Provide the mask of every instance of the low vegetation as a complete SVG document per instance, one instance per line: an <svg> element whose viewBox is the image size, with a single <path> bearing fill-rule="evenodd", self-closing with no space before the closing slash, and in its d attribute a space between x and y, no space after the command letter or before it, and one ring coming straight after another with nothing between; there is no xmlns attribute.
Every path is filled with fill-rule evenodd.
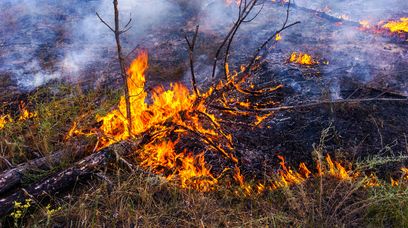
<svg viewBox="0 0 408 228"><path fill-rule="evenodd" d="M393 182L385 178L367 181L371 173L383 164L400 162L404 157L378 158L357 162L347 175L359 174L357 178L343 179L328 175L309 178L297 184L290 185L270 191L252 191L250 194L231 177L222 178L216 189L206 193L179 188L178 183L170 182L165 178L139 169L131 171L124 163L117 162L106 168L101 169L99 174L92 177L86 183L78 182L72 192L50 197L47 201L37 201L33 199L14 203L14 210L1 220L4 226L27 227L83 227L106 226L110 227L203 226L267 226L327 227L331 226L408 227L408 189L406 173L393 174ZM16 107L14 112L8 113L14 121L5 124L4 128L0 130L1 169L5 170L11 165L15 165L38 157L47 156L58 150L74 151L78 146L88 146L91 152L96 140L91 137L73 137L66 140L66 136L74 122L86 123L97 126L94 115L107 113L118 101L120 92L103 90L86 92L76 87L71 87L60 84L39 89L30 95L25 102L27 110L35 114L30 118L20 121L21 111ZM53 167L53 170L31 173L25 177L24 187L64 167ZM60 166L66 166L74 161L68 160ZM314 152L319 153L322 145ZM380 172L386 173L387 169Z"/></svg>

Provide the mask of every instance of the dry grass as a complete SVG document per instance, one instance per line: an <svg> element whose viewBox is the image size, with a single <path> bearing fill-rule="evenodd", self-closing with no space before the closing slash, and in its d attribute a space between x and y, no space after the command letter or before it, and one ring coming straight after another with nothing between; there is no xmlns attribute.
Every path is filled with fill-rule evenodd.
<svg viewBox="0 0 408 228"><path fill-rule="evenodd" d="M4 159L9 160L12 164L16 164L39 157L46 156L55 151L68 148L74 143L64 139L73 122L80 119L84 122L94 122L93 117L95 113L106 111L118 100L118 92L104 91L83 92L80 88L67 86L60 84L51 87L41 88L31 94L25 102L29 111L36 113L36 117L22 121L18 121L19 112L18 107L14 107L14 113L6 113L11 115L15 121L6 125L5 128L0 130L0 156ZM6 168L4 163L0 162L0 170Z"/></svg>
<svg viewBox="0 0 408 228"><path fill-rule="evenodd" d="M120 164L114 164L107 170L101 170L99 177L95 177L85 184L78 183L74 191L53 197L49 202L33 202L31 207L19 218L8 217L1 220L4 226L41 227L205 227L257 227L261 226L284 227L290 226L299 227L408 227L408 189L405 184L394 188L385 183L377 187L365 187L366 180L363 175L359 178L347 181L342 181L330 176L312 178L301 184L273 191L245 196L239 186L232 179L224 178L216 191L205 193L182 189L160 177L141 173L131 173L123 169ZM76 88L59 86L57 92L47 89L39 90L29 98L28 103L39 114L36 118L26 121L12 123L0 132L0 155L15 164L22 162L37 156L44 156L62 148L66 148L80 143L87 144L77 139L65 142L64 137L73 122L85 116L80 121L95 125L92 115L105 112L117 102L118 93L104 91L85 93ZM375 169L378 165L400 161L400 158L379 158L357 163L356 172ZM322 160L320 155L324 147L324 142L327 132L323 132L321 142L315 149L316 161ZM28 184L49 174L38 172L29 179Z"/></svg>
<svg viewBox="0 0 408 228"><path fill-rule="evenodd" d="M157 176L148 176L144 174L133 174L119 171L107 176L112 183L103 180L93 181L91 187L83 187L81 191L66 198L54 198L52 204L56 207L63 207L49 218L44 210L40 210L25 221L26 226L35 226L54 225L66 227L197 227L257 227L262 226L285 227L289 226L300 227L359 227L363 226L382 227L403 227L407 226L408 206L408 190L404 187L395 188L385 187L367 188L363 186L363 180L357 181L343 181L330 177L325 177L322 182L318 179L311 179L302 184L270 192L245 196L240 193L239 187L221 188L214 192L204 193L180 189L176 186ZM323 182L324 193L319 193L319 184Z"/></svg>

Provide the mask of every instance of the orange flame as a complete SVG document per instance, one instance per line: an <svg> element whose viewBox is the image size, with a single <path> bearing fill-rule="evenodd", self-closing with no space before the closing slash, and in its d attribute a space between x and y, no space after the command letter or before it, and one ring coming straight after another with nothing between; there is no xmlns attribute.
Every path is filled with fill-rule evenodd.
<svg viewBox="0 0 408 228"><path fill-rule="evenodd" d="M408 180L408 168L404 167L402 168L401 169L401 170L403 174L402 179L404 180Z"/></svg>
<svg viewBox="0 0 408 228"><path fill-rule="evenodd" d="M371 26L370 22L367 20L363 20L359 21L359 23L363 29L369 29Z"/></svg>
<svg viewBox="0 0 408 228"><path fill-rule="evenodd" d="M30 112L26 107L25 103L21 101L20 100L19 107L20 114L17 120L18 121L24 121L38 116L36 112ZM13 118L8 114L4 115L0 115L0 130L4 128L7 124L13 122Z"/></svg>
<svg viewBox="0 0 408 228"><path fill-rule="evenodd" d="M234 171L234 175L233 177L236 182L240 185L241 189L243 189L245 195L250 195L252 193L252 189L251 185L247 184L244 180L244 176L242 175L239 167L237 166L235 166Z"/></svg>
<svg viewBox="0 0 408 228"><path fill-rule="evenodd" d="M19 107L20 111L20 115L19 120L21 120L21 121L33 118L37 116L37 113L36 112L32 112L28 111L28 109L26 107L25 103L21 101Z"/></svg>
<svg viewBox="0 0 408 228"><path fill-rule="evenodd" d="M147 94L144 89L145 79L144 74L148 66L148 56L146 52L143 52L133 61L128 71L128 84L129 90L132 127L129 132L127 127L128 123L126 115L126 106L125 97L122 96L117 109L104 116L97 116L97 120L103 123L100 129L107 137L100 141L99 148L105 147L119 141L127 139L132 135L136 136L142 133L148 129L165 121L170 118L174 118L173 121L182 123L180 113L182 111L187 111L191 109L196 97L189 92L188 88L178 83L171 85L171 89L166 91L161 87L156 88L152 96L152 102L150 105L146 103ZM201 104L198 109L205 113L205 107ZM209 131L205 133L216 134L214 132Z"/></svg>
<svg viewBox="0 0 408 228"><path fill-rule="evenodd" d="M306 180L309 176L311 172L309 170L305 165L303 162L300 166L301 173L293 170L289 167L289 168L286 166L284 157L280 156L277 157L281 160L280 162L281 170L279 170L279 176L278 180L273 183L273 188L276 189L276 188L289 186L295 184L299 184Z"/></svg>
<svg viewBox="0 0 408 228"><path fill-rule="evenodd" d="M314 60L312 56L308 54L300 52L299 53L295 52L293 52L290 57L289 60L290 62L295 63L302 65L314 65L318 63L318 62Z"/></svg>
<svg viewBox="0 0 408 228"><path fill-rule="evenodd" d="M9 123L13 121L11 117L9 116L11 115L3 115L1 116L0 117L0 130L4 128L5 127L7 123Z"/></svg>
<svg viewBox="0 0 408 228"><path fill-rule="evenodd" d="M283 156L278 156L280 163L279 163L281 168L278 172L278 174L267 188L263 183L258 183L254 186L256 191L253 190L252 186L244 181L244 176L240 173L240 169L237 167L235 167L234 174L234 178L243 190L245 195L249 195L253 193L261 193L267 190L273 190L300 184L314 176L317 176L329 175L335 177L340 180L349 180L357 176L357 174L353 175L349 174L352 173L344 167L338 162L333 162L330 156L326 155L326 165L322 166L318 165L317 167L318 173L312 176L312 173L306 165L307 164L301 162L297 170L295 170L287 166L285 160ZM375 176L371 176L367 178L365 186L370 187L378 186L379 183Z"/></svg>
<svg viewBox="0 0 408 228"><path fill-rule="evenodd" d="M144 88L145 82L145 72L148 66L148 57L147 52L142 52L132 63L128 70L128 84L130 100L130 105L132 125L130 131L128 128L128 119L126 116L126 107L125 96L121 97L118 108L113 110L105 116L97 116L97 120L102 122L100 129L105 137L99 139L97 149L101 149L119 141L135 137L139 137L145 132L150 129L160 127L157 131L164 130L168 130L163 125L166 121L170 121L180 127L176 132L181 133L189 130L207 136L206 141L211 140L210 144L217 146L214 139L222 137L232 144L232 137L219 129L219 124L215 116L207 112L205 107L202 102L198 102L196 94L191 94L187 87L179 83L172 84L170 89L166 90L162 87L155 88L151 96L151 103L146 103L147 93ZM164 174L167 179L179 181L182 188L190 188L202 191L210 191L219 181L210 173L211 167L205 163L204 153L196 154L186 151L180 153L176 152L175 147L178 141L159 141L157 140L144 146L143 150L139 155L138 159L143 168L148 169L157 174ZM223 155L237 163L237 159L222 148L229 147L224 145L217 148ZM204 117L209 119L215 128L204 127L199 119ZM211 93L212 89L206 94L200 96L204 97Z"/></svg>
<svg viewBox="0 0 408 228"><path fill-rule="evenodd" d="M349 174L346 170L341 164L337 162L333 162L329 154L328 156L327 154L326 159L329 169L329 174L333 176L343 180L347 180L351 179L350 175Z"/></svg>
<svg viewBox="0 0 408 228"><path fill-rule="evenodd" d="M384 25L383 24L383 28L386 28L390 30L390 32L397 33L408 33L408 17L404 17L406 18L400 18L400 20L398 21L390 21Z"/></svg>
<svg viewBox="0 0 408 228"><path fill-rule="evenodd" d="M391 178L391 185L395 187L395 186L399 186L399 181L397 180L393 180L395 179Z"/></svg>

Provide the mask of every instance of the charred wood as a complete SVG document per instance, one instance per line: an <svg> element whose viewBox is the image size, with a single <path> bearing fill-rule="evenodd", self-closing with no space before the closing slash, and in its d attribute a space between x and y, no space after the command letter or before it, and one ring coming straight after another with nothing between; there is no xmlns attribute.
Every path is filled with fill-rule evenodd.
<svg viewBox="0 0 408 228"><path fill-rule="evenodd" d="M312 108L317 106L343 104L351 104L373 102L400 102L404 103L408 102L408 99L392 98L364 98L360 99L351 99L329 100L325 100L306 103L294 105L288 105L269 108L249 109L240 109L235 107L231 108L228 108L220 106L215 105L211 105L212 108L218 109L222 111L230 111L235 112L233 111L248 112L254 112L254 113L282 111L299 109L306 108Z"/></svg>
<svg viewBox="0 0 408 228"><path fill-rule="evenodd" d="M7 170L3 171L0 175L0 195L1 195L14 188L20 185L25 175L34 171L39 170L47 170L51 168L60 164L62 159L66 156L66 151L58 151L48 156L29 161L25 163L17 165L17 166Z"/></svg>
<svg viewBox="0 0 408 228"><path fill-rule="evenodd" d="M48 178L25 189L20 189L14 193L4 198L0 199L0 217L7 215L11 211L13 210L13 202L17 201L21 202L28 198L33 198L38 201L62 192L73 187L79 181L84 180L97 173L100 167L105 166L114 155L112 147L109 147L87 157L79 161L69 168L55 174ZM16 170L13 172L8 172L10 175L15 174L19 175Z"/></svg>

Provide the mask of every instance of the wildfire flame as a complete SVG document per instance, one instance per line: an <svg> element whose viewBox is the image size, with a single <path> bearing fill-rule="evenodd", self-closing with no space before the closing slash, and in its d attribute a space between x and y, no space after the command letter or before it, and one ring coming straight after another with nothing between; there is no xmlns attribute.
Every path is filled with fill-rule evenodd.
<svg viewBox="0 0 408 228"><path fill-rule="evenodd" d="M359 23L363 29L369 29L371 26L370 22L367 20L363 20L359 21Z"/></svg>
<svg viewBox="0 0 408 228"><path fill-rule="evenodd" d="M233 152L232 136L223 132L217 117L207 111L204 101L218 86L222 86L222 82L204 94L191 93L187 87L179 83L172 84L168 90L161 87L154 88L150 97L144 88L145 84L145 73L148 67L148 52L142 52L132 63L128 70L128 83L132 124L130 129L127 115L125 97L121 97L118 107L104 116L97 116L96 119L102 124L99 129L98 134L103 136L98 139L97 149L102 149L114 143L128 139L142 138L146 132L152 131L156 134L153 139L135 152L135 157L141 167L150 172L163 176L167 179L179 183L182 188L193 189L204 192L214 190L219 182L218 178L211 172L212 168L205 159L207 151L214 151L220 153L235 164L233 178L246 195L263 192L302 183L308 179L325 175L331 176L343 181L353 180L359 175L344 167L341 163L334 161L327 155L323 164L317 164L317 174L313 172L302 162L296 170L286 166L285 159L279 155L280 167L276 176L271 176L270 182L247 183L239 168L238 161ZM196 140L203 140L210 149L186 148L182 138L187 136L193 134ZM293 61L299 62L303 64L317 64L310 55L299 53L294 53ZM234 103L244 108L253 106L249 101L239 101L230 97L223 97L224 103ZM365 186L376 186L380 183L374 178L368 178ZM256 116L256 126L260 123L270 115ZM76 122L67 135L72 135L78 133ZM203 117L208 120L207 125L203 125ZM237 72L229 75L232 81ZM407 179L408 169L404 171ZM230 169L225 168L223 172Z"/></svg>
<svg viewBox="0 0 408 228"><path fill-rule="evenodd" d="M16 119L19 121L24 121L38 116L36 112L30 112L26 107L25 103L21 101L19 105L19 109L20 113L19 117ZM13 122L13 118L8 114L4 115L0 115L0 130L4 128L8 123L12 123Z"/></svg>
<svg viewBox="0 0 408 228"><path fill-rule="evenodd" d="M148 56L147 52L142 52L132 63L127 71L128 75L128 84L130 100L131 120L132 122L131 129L128 129L128 119L126 116L126 109L125 96L121 97L118 108L113 110L105 116L97 116L97 121L103 122L100 129L105 137L100 138L97 149L103 148L120 141L139 136L150 129L162 126L162 129L154 129L158 132L167 130L163 123L170 121L180 127L176 132L181 133L189 131L198 133L206 136L206 140L212 145L216 144L216 140L211 141L220 137L228 140L232 145L232 139L230 135L226 135L222 130L205 127L202 125L200 119L204 117L210 120L215 127L219 128L219 124L215 116L207 112L206 108L202 102L197 101L197 95L190 93L189 89L180 83L172 84L169 90L166 90L162 87L155 88L151 98L151 102L149 105L146 101L148 95L144 88L145 80L145 72L148 66ZM180 152L176 152L175 147L178 141L167 141L156 140L145 145L138 158L142 167L148 169L157 174L164 174L168 180L178 180L183 188L191 188L203 191L209 191L217 183L217 179L210 172L211 167L206 164L203 153L195 154L186 150ZM229 153L223 149L225 147L215 145L218 151L234 162L238 162L232 153ZM203 98L207 94L201 94Z"/></svg>
<svg viewBox="0 0 408 228"><path fill-rule="evenodd" d="M294 52L293 51L289 59L290 62L295 63L302 65L313 65L317 64L317 60L316 62L311 55L305 53L299 52L300 53Z"/></svg>
<svg viewBox="0 0 408 228"><path fill-rule="evenodd" d="M20 115L19 120L23 121L29 119L33 118L37 116L37 113L35 112L31 112L27 109L25 104L24 102L20 102L19 108L20 110Z"/></svg>
<svg viewBox="0 0 408 228"><path fill-rule="evenodd" d="M126 108L125 97L122 95L117 109L104 116L98 116L97 120L103 122L101 129L107 137L100 141L99 148L105 147L113 143L127 139L134 135L136 136L144 132L148 129L171 118L180 124L184 124L179 113L182 111L187 111L191 109L197 96L190 94L188 88L178 83L171 85L171 89L165 91L163 87L156 88L152 96L152 102L150 105L146 103L147 93L144 89L145 78L144 74L148 66L148 57L147 52L142 52L132 63L128 71L128 80L132 126L130 130L126 127L128 124L128 120L126 116ZM199 111L206 112L205 107L199 104ZM215 132L207 132L209 133L216 134Z"/></svg>
<svg viewBox="0 0 408 228"><path fill-rule="evenodd" d="M297 170L291 169L293 168L287 166L285 160L283 156L278 156L280 163L280 170L278 170L277 176L272 179L269 184L261 183L257 183L255 189L249 184L244 181L244 178L240 171L239 167L235 167L234 172L234 179L239 185L243 191L245 195L250 195L254 193L261 193L267 190L273 190L300 184L309 179L316 176L323 176L327 175L332 176L342 181L347 181L357 177L357 173L352 174L352 170L348 170L338 162L332 160L329 154L325 159L325 165L317 165L317 173L312 175L312 173L305 163L300 163L300 164ZM374 175L366 179L366 187L379 185L378 181Z"/></svg>
<svg viewBox="0 0 408 228"><path fill-rule="evenodd" d="M390 21L383 25L383 28L389 29L391 32L396 33L408 33L408 17L404 17L406 18L400 18L400 20L398 21Z"/></svg>
<svg viewBox="0 0 408 228"><path fill-rule="evenodd" d="M394 186L399 186L401 180L402 181L408 181L408 168L404 167L403 167L400 169L402 173L401 179L400 177L400 180L396 180L392 178L391 179L391 185Z"/></svg>
<svg viewBox="0 0 408 228"><path fill-rule="evenodd" d="M283 37L279 34L281 33L277 33L275 39L277 41L281 40L282 38Z"/></svg>
<svg viewBox="0 0 408 228"><path fill-rule="evenodd" d="M280 162L281 170L279 170L279 172L280 178L276 181L273 183L272 187L275 188L292 185L293 184L299 184L301 183L308 178L311 172L309 170L304 163L301 163L300 167L299 168L299 172L295 171L290 168L286 166L284 157L280 156L277 157L281 160Z"/></svg>
<svg viewBox="0 0 408 228"><path fill-rule="evenodd" d="M11 119L10 115L4 115L0 116L0 130L4 128L5 127L7 123L12 122L12 117Z"/></svg>
<svg viewBox="0 0 408 228"><path fill-rule="evenodd" d="M364 20L360 21L360 27L359 29L363 31L367 31L371 32L375 34L379 34L385 36L399 37L402 39L406 40L408 33L408 17L403 17L398 20L390 20L388 21L382 20L375 24L371 25L371 24L368 20Z"/></svg>

